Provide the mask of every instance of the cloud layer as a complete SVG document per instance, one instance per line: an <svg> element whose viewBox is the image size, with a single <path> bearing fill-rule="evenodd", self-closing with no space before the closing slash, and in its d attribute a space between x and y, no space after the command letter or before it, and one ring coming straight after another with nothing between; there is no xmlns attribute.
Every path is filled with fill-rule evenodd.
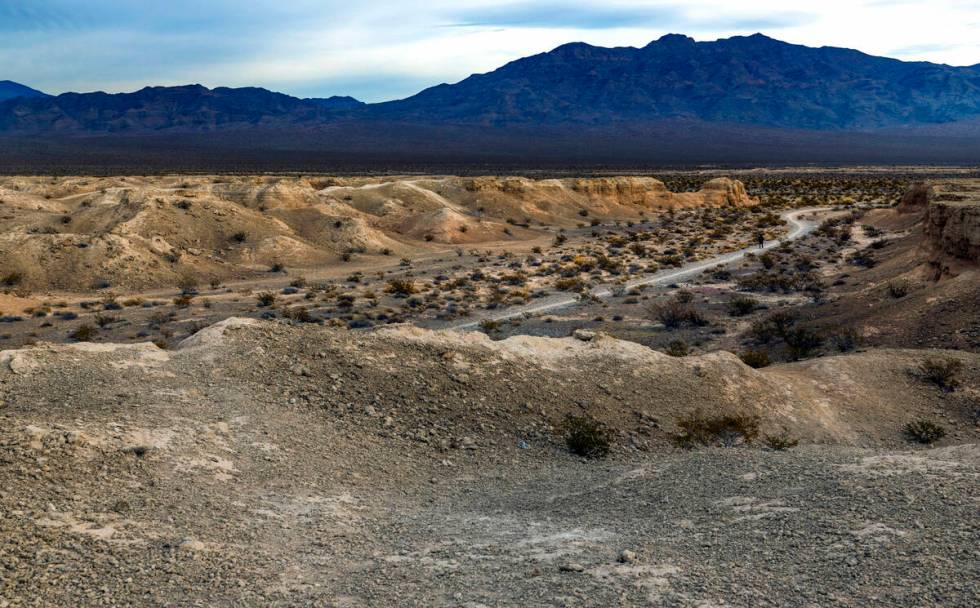
<svg viewBox="0 0 980 608"><path fill-rule="evenodd" d="M303 96L350 94L371 102L403 97L431 85L459 80L472 73L490 70L516 58L545 51L572 40L607 46L642 46L668 32L685 33L701 41L761 31L774 37L801 44L845 46L876 54L962 65L980 63L980 41L975 34L980 17L980 3L965 0L893 1L802 0L789 9L784 1L766 0L737 3L719 0L665 1L477 1L421 0L411 3L292 0L171 0L154 4L127 0L0 0L0 79L10 79L50 92L104 90L112 92L134 90L149 84L255 85Z"/></svg>

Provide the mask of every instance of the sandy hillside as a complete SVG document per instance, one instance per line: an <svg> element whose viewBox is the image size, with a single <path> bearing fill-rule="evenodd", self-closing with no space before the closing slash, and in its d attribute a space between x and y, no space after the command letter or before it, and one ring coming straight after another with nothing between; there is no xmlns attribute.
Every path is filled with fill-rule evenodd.
<svg viewBox="0 0 980 608"><path fill-rule="evenodd" d="M67 178L0 177L0 279L7 288L84 291L106 286L129 290L178 285L182 282L253 277L277 264L308 269L339 262L345 254L404 255L466 245L524 240L542 235L544 227L571 227L595 217L606 219L635 219L647 213L678 207L757 204L739 182L720 177L707 183L700 192L673 194L653 178L534 180L522 178L393 178L384 180L284 177L169 177Z"/></svg>

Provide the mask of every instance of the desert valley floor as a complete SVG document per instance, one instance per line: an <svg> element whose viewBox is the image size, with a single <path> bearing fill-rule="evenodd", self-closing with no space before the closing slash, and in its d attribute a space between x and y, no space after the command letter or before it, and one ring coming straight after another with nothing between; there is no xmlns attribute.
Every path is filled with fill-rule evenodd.
<svg viewBox="0 0 980 608"><path fill-rule="evenodd" d="M537 177L219 175L0 177L0 606L976 606L980 601L980 177L968 170L863 170L679 172L656 176Z"/></svg>

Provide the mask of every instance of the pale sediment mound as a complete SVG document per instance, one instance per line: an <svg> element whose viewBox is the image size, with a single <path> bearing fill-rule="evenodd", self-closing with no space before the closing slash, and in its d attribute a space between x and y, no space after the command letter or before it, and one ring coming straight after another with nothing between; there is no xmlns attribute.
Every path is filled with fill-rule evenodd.
<svg viewBox="0 0 980 608"><path fill-rule="evenodd" d="M904 194L897 208L898 212L903 214L924 212L934 194L933 187L926 183L921 182L912 185Z"/></svg>
<svg viewBox="0 0 980 608"><path fill-rule="evenodd" d="M960 184L943 184L928 202L923 219L923 231L930 264L938 277L956 275L965 270L973 271L980 260L980 190L975 186Z"/></svg>
<svg viewBox="0 0 980 608"><path fill-rule="evenodd" d="M541 226L575 227L586 219L635 220L647 214L677 207L757 205L758 200L749 196L740 182L723 178L709 181L700 192L670 193L661 181L647 177L537 180L519 177L365 178L219 177L164 176L147 178L0 178L0 277L16 273L23 288L87 291L95 284L126 290L170 286L192 279L201 282L254 277L278 262L294 267L319 267L352 252L365 255L396 253L402 255L448 245L510 241L545 236Z"/></svg>
<svg viewBox="0 0 980 608"><path fill-rule="evenodd" d="M789 432L805 441L866 444L897 442L903 423L934 411L942 394L909 374L925 355L920 351L880 350L754 370L726 351L685 358L670 357L637 344L600 335L587 340L521 336L494 342L482 334L425 330L407 326L395 326L365 333L230 318L185 340L177 351L161 351L150 345L43 345L0 354L0 379L9 395L32 387L33 398L57 399L66 386L79 386L77 400L106 387L75 382L99 375L152 394L156 382L181 384L181 391L202 391L204 384L218 382L227 395L301 395L313 405L343 402L357 417L368 404L408 424L424 424L411 418L435 416L449 436L477 432L489 420L505 417L513 422L496 432L521 434L524 426L540 419L558 426L567 414L587 412L628 433L639 415L658 419L662 430L669 433L678 417L694 413L742 413L758 415L766 432ZM974 385L980 369L980 355L950 352L965 363L964 387ZM416 412L420 398L437 395L440 407L427 414Z"/></svg>

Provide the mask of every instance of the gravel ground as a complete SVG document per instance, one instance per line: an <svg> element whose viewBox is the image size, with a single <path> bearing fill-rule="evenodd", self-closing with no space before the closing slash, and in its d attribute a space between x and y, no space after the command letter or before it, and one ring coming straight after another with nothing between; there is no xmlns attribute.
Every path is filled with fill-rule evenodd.
<svg viewBox="0 0 980 608"><path fill-rule="evenodd" d="M905 371L918 355L904 351L870 352L754 371L723 355L674 359L622 341L479 342L479 336L404 329L365 334L255 322L206 328L176 352L145 345L44 346L0 354L0 606L902 606L976 606L980 600L979 502L980 445L967 403L976 397L977 359L966 353L963 386L949 395L922 385ZM795 419L804 445L781 453L750 446L681 450L669 442L672 416L695 407L747 407L746 396L776 420ZM573 458L564 447L559 426L565 413L600 413L615 434L615 449L606 461ZM949 434L938 447L913 449L900 438L902 417L942 411ZM864 397L850 401L855 377L864 381Z"/></svg>

